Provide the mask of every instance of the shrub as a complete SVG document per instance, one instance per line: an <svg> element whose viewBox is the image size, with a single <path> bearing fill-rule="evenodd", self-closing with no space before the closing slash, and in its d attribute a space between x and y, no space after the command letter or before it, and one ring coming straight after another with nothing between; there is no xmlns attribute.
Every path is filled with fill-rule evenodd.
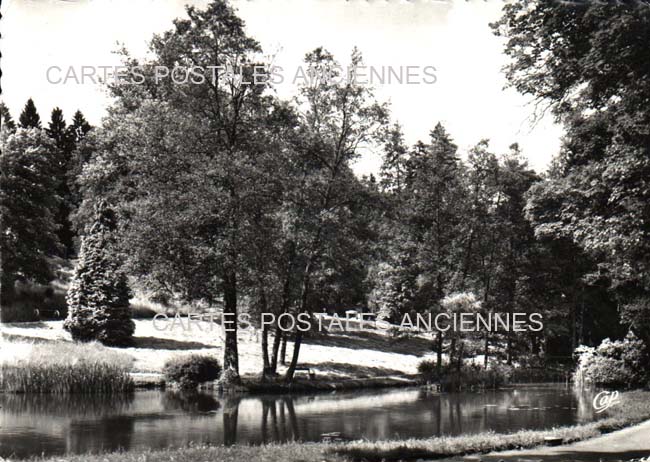
<svg viewBox="0 0 650 462"><path fill-rule="evenodd" d="M32 344L28 358L0 364L0 390L5 392L28 393L117 393L131 390L134 386L129 373L131 366L131 358L123 354L117 353L95 343L80 345L69 343Z"/></svg>
<svg viewBox="0 0 650 462"><path fill-rule="evenodd" d="M107 345L123 346L130 343L135 329L129 306L130 292L126 277L121 268L121 263L115 255L111 246L113 240L112 233L116 226L114 213L104 205L99 206L95 222L87 235L83 237L78 264L75 269L67 297L69 312L64 326L75 340L84 341L97 340Z"/></svg>
<svg viewBox="0 0 650 462"><path fill-rule="evenodd" d="M632 301L632 302L621 306L621 311L620 316L622 324L631 326L637 336L647 342L650 342L650 298L644 297Z"/></svg>
<svg viewBox="0 0 650 462"><path fill-rule="evenodd" d="M201 383L216 380L219 378L221 371L221 366L218 360L211 356L196 354L184 357L177 357L170 360L165 364L163 372L167 380L177 383L181 388L188 389L196 388Z"/></svg>
<svg viewBox="0 0 650 462"><path fill-rule="evenodd" d="M585 382L595 385L616 388L624 387L629 388L638 387L644 385L647 378L647 372L644 366L647 356L645 344L630 331L623 340L612 341L607 338L597 347L580 346L575 350L578 355L578 363L574 377L575 382Z"/></svg>
<svg viewBox="0 0 650 462"><path fill-rule="evenodd" d="M438 372L438 368L437 361L433 360L426 360L426 359L419 362L417 368L418 372L422 377L426 381L435 381L439 380Z"/></svg>

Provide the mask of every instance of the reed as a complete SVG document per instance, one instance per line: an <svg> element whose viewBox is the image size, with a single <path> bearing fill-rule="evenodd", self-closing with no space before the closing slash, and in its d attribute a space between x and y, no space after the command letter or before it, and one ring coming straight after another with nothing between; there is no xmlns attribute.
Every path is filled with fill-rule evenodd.
<svg viewBox="0 0 650 462"><path fill-rule="evenodd" d="M17 393L119 393L133 390L133 382L129 374L132 360L128 356L111 350L97 343L81 344L56 342L31 345L31 350L27 357L0 363L0 391ZM5 344L4 348L10 347L11 344Z"/></svg>

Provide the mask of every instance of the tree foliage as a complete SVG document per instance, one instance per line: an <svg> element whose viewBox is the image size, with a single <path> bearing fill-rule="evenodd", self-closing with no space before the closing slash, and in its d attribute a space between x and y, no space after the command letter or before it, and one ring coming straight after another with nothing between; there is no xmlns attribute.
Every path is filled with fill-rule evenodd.
<svg viewBox="0 0 650 462"><path fill-rule="evenodd" d="M2 102L0 102L0 121L1 125L0 130L4 129L10 132L14 132L16 129L16 125L7 106Z"/></svg>
<svg viewBox="0 0 650 462"><path fill-rule="evenodd" d="M507 38L505 52L511 59L506 70L510 85L548 107L565 125L567 135L550 179L533 187L525 210L539 238L569 240L596 263L596 268L583 276L587 281L605 281L618 301L623 304L650 296L650 235L650 191L647 180L650 175L650 141L648 100L650 75L648 41L650 30L650 8L643 2L578 2L570 4L526 1L505 6L503 18L493 25L496 33ZM639 331L639 335L648 339L648 331Z"/></svg>
<svg viewBox="0 0 650 462"><path fill-rule="evenodd" d="M124 346L129 344L135 329L131 316L129 301L131 294L128 284L127 277L122 268L122 263L114 248L116 221L114 212L103 203L97 209L95 222L83 238L78 261L75 268L67 296L69 311L64 326L71 334L73 339L86 342L96 340L108 345Z"/></svg>
<svg viewBox="0 0 650 462"><path fill-rule="evenodd" d="M60 251L54 212L58 206L59 200L50 159L55 155L55 147L44 131L37 129L19 129L14 133L2 130L0 161L0 218L2 222L1 250L2 260L2 292L3 304L11 301L14 291L14 285L17 280L46 283L53 278L48 258Z"/></svg>
<svg viewBox="0 0 650 462"><path fill-rule="evenodd" d="M75 233L70 218L74 207L71 201L70 183L73 178L70 177L71 163L72 154L75 148L75 138L73 135L72 127L68 127L64 119L62 110L57 107L52 110L51 119L46 130L47 134L54 142L57 148L54 154L49 160L52 164L52 170L55 176L56 188L57 193L61 200L56 216L58 230L57 232L59 239L63 245L64 252L63 257L74 254L74 241Z"/></svg>
<svg viewBox="0 0 650 462"><path fill-rule="evenodd" d="M23 110L19 118L19 127L27 129L32 128L36 128L40 129L41 127L40 115L38 113L33 101L30 97L25 105Z"/></svg>

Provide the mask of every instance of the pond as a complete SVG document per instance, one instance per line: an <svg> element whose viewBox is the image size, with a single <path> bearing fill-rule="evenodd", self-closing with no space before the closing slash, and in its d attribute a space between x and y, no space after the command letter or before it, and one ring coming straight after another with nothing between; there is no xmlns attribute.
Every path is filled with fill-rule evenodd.
<svg viewBox="0 0 650 462"><path fill-rule="evenodd" d="M384 439L469 434L487 431L508 432L523 429L540 429L597 419L592 407L593 392L568 389L560 385L520 387L481 393L455 393L435 394L417 388L345 392L308 395L278 395L223 397L204 394L185 394L157 391L144 391L121 397L68 395L64 396L0 394L0 456L26 457L42 454L49 455L152 448L182 447L194 442L217 444L254 444L288 440L319 441L322 433L341 432L349 438Z"/></svg>

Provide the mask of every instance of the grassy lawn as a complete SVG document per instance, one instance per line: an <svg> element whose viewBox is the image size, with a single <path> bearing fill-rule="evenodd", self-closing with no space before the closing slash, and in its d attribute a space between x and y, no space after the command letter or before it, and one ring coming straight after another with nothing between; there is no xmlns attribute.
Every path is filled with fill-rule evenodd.
<svg viewBox="0 0 650 462"><path fill-rule="evenodd" d="M621 403L610 410L607 418L595 422L539 431L521 431L507 435L491 433L464 436L372 442L368 441L359 441L339 444L305 443L274 444L262 446L231 446L227 447L193 446L181 449L141 452L125 452L96 455L62 456L34 459L45 462L171 462L210 461L237 462L246 460L272 462L323 461L337 462L368 460L366 461L432 459L509 449L528 448L542 445L546 436L563 437L565 444L594 437L650 419L650 392L642 391L621 393Z"/></svg>
<svg viewBox="0 0 650 462"><path fill-rule="evenodd" d="M398 376L415 374L418 362L426 355L433 355L430 342L422 336L396 340L381 331L373 332L333 333L304 340L299 363L315 370L317 379L336 381L340 380ZM136 319L135 346L127 348L110 348L130 358L132 372L145 375L160 373L166 361L172 357L195 353L212 354L221 360L223 353L223 342L219 324L196 321L190 328L168 324L168 330L158 330L151 319ZM34 346L42 343L71 344L70 334L63 330L63 321L44 321L32 323L14 323L0 324L2 361L27 357ZM253 378L262 370L261 338L242 331L239 336L240 374ZM291 358L292 342L287 343L287 360ZM285 368L281 365L278 372L283 373Z"/></svg>
<svg viewBox="0 0 650 462"><path fill-rule="evenodd" d="M426 355L433 356L431 340L421 336L398 339L391 338L384 330L368 332L333 332L327 335L323 334L304 339L300 356L300 365L314 369L317 379L328 381L409 375L416 374L417 363ZM188 325L185 316L183 324L173 322L173 313L185 314L197 311L188 305L174 304L167 306L150 300L135 284L136 297L131 300L136 325L134 347L114 349L131 357L131 372L138 374L145 380L147 375L159 374L167 360L175 356L195 353L213 354L221 360L223 356L223 341L220 324L195 321ZM63 321L38 321L30 322L0 323L0 362L28 357L34 344L45 343L71 343L70 335L63 329ZM57 277L49 286L27 285L20 289L20 301L13 310L33 315L35 309L46 310L56 306L65 315L65 298L74 262L53 258L52 262ZM240 332L238 345L241 376L252 378L259 375L262 369L261 334L256 336L246 332ZM157 324L159 328L167 327L167 331L157 329L151 318L157 313L169 313L170 322ZM288 362L291 358L292 342L288 342L286 356ZM52 300L47 301L44 294L48 286L53 295ZM278 373L282 374L286 368L280 364ZM3 343L10 342L12 347L3 347ZM351 321L350 326L355 328L355 321Z"/></svg>

